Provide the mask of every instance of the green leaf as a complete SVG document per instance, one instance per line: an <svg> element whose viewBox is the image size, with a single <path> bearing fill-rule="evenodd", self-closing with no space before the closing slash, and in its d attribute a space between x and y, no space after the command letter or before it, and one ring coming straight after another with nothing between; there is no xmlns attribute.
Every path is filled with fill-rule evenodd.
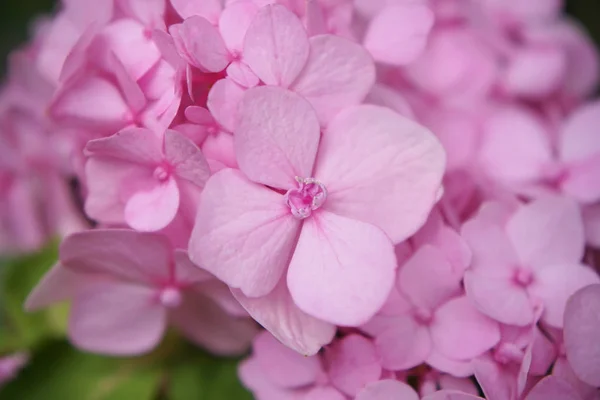
<svg viewBox="0 0 600 400"><path fill-rule="evenodd" d="M253 400L252 395L240 384L237 374L237 367L240 360L221 358L216 358L200 352L191 357L179 361L171 367L169 375L169 387L166 399L171 400Z"/></svg>
<svg viewBox="0 0 600 400"><path fill-rule="evenodd" d="M24 311L23 306L25 300L30 292L44 275L56 261L58 254L58 244L54 241L37 253L4 262L0 271L0 308L3 312L0 316L0 352L31 349L45 338L52 337L62 337L66 328L66 317L67 313L65 305L34 313L28 313Z"/></svg>
<svg viewBox="0 0 600 400"><path fill-rule="evenodd" d="M112 358L80 352L63 341L53 341L42 347L32 358L28 366L23 369L16 379L8 383L0 392L0 399L52 400L153 400L158 392L161 379L161 371L157 366L140 362L141 359L126 359Z"/></svg>

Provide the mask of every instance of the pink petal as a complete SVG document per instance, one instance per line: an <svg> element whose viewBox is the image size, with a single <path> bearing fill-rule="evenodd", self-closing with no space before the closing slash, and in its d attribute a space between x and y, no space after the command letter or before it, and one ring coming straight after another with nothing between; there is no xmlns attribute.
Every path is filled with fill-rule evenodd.
<svg viewBox="0 0 600 400"><path fill-rule="evenodd" d="M254 297L266 295L276 286L288 264L299 227L299 221L292 216L281 195L263 186L250 182L238 170L224 169L210 178L202 194L195 226L190 240L189 253L193 262L201 266L232 287L241 289L246 295Z"/></svg>
<svg viewBox="0 0 600 400"><path fill-rule="evenodd" d="M453 376L465 378L473 375L472 360L458 360L450 358L433 348L426 361L427 364L443 373L452 374Z"/></svg>
<svg viewBox="0 0 600 400"><path fill-rule="evenodd" d="M454 390L440 390L430 395L423 397L423 400L471 400L482 399L484 398L474 395L465 393L460 391Z"/></svg>
<svg viewBox="0 0 600 400"><path fill-rule="evenodd" d="M199 187L203 188L210 175L210 170L205 158L199 148L190 140L184 136L173 130L167 130L165 134L165 141L164 146L165 156L171 165L175 167L175 173L177 177L182 178Z"/></svg>
<svg viewBox="0 0 600 400"><path fill-rule="evenodd" d="M161 55L159 50L152 40L149 40L145 35L146 27L137 21L130 19L121 19L112 23L104 28L96 40L101 40L103 45L106 49L110 49L123 64L127 72L133 79L137 81L153 67L159 60Z"/></svg>
<svg viewBox="0 0 600 400"><path fill-rule="evenodd" d="M346 397L333 387L323 386L325 387L315 387L304 394L299 400L346 400Z"/></svg>
<svg viewBox="0 0 600 400"><path fill-rule="evenodd" d="M312 171L319 141L320 132L317 118L310 104L294 93L281 88L264 86L248 90L240 104L239 124L234 136L234 145L240 169L253 181L285 190L297 187L296 177L307 178L312 176Z"/></svg>
<svg viewBox="0 0 600 400"><path fill-rule="evenodd" d="M414 318L410 315L390 318L390 326L376 336L376 342L377 348L382 360L381 361L383 367L389 370L404 370L412 368L424 362L427 358L431 350L432 345L430 336L427 327L416 322Z"/></svg>
<svg viewBox="0 0 600 400"><path fill-rule="evenodd" d="M595 101L577 109L566 121L560 137L559 150L561 160L567 163L577 162L600 153L600 148L597 131L596 129L600 123L600 101Z"/></svg>
<svg viewBox="0 0 600 400"><path fill-rule="evenodd" d="M394 65L405 65L416 59L425 48L428 36L434 22L434 14L426 5L413 2L405 2L406 4L393 5L385 8L372 19L366 33L364 40L364 46L373 56L376 61Z"/></svg>
<svg viewBox="0 0 600 400"><path fill-rule="evenodd" d="M464 282L466 294L471 300L476 308L487 315L502 323L524 326L532 323L534 319L533 310L533 306L525 290L521 287L514 285L512 281L493 276L489 276L473 272L467 271L464 278Z"/></svg>
<svg viewBox="0 0 600 400"><path fill-rule="evenodd" d="M254 2L248 1L242 1L230 4L224 9L220 16L219 23L219 29L222 37L229 50L239 52L243 51L243 46L246 33L258 11L259 7Z"/></svg>
<svg viewBox="0 0 600 400"><path fill-rule="evenodd" d="M337 113L346 107L360 103L371 89L375 80L375 66L369 54L359 45L346 39L332 35L321 35L310 38L310 52L306 65L298 78L292 85L292 89L302 95L313 105L322 125L326 125Z"/></svg>
<svg viewBox="0 0 600 400"><path fill-rule="evenodd" d="M593 204L600 200L600 185L595 184L600 180L600 150L596 155L576 164L571 165L565 177L560 183L560 187L563 192L581 203L588 204Z"/></svg>
<svg viewBox="0 0 600 400"><path fill-rule="evenodd" d="M159 234L149 233L142 233L130 230L118 229L97 229L76 233L66 238L60 246L60 261L66 268L79 273L104 275L131 282L139 282L150 284L162 281L169 277L169 266L171 262L171 247L166 237Z"/></svg>
<svg viewBox="0 0 600 400"><path fill-rule="evenodd" d="M353 334L345 337L328 348L326 355L330 361L328 367L328 374L333 385L348 396L356 396L360 389L369 383L378 381L381 375L382 371L374 344L368 339L359 335Z"/></svg>
<svg viewBox="0 0 600 400"><path fill-rule="evenodd" d="M564 263L576 263L582 258L585 244L584 235L584 230L580 212L577 204L569 198L552 196L541 198L520 208L507 223L506 231L516 251L523 266L536 269L540 269L548 265Z"/></svg>
<svg viewBox="0 0 600 400"><path fill-rule="evenodd" d="M87 143L85 150L86 155L93 157L110 157L133 163L137 163L143 165L154 165L160 163L162 159L161 142L158 136L153 132L145 128L128 128L108 137L92 140Z"/></svg>
<svg viewBox="0 0 600 400"><path fill-rule="evenodd" d="M500 331L498 323L476 310L467 297L463 296L449 301L439 308L436 312L430 330L433 343L440 352L449 357L459 360L467 360L478 356L496 345L500 340Z"/></svg>
<svg viewBox="0 0 600 400"><path fill-rule="evenodd" d="M169 33L173 36L174 42L181 56L194 66L208 72L219 72L226 68L229 61L229 54L218 29L205 19L199 16L193 16L184 20L181 24L173 25L169 29Z"/></svg>
<svg viewBox="0 0 600 400"><path fill-rule="evenodd" d="M564 338L568 360L574 371L580 379L593 386L600 386L600 348L598 344L598 332L600 332L600 314L597 310L600 306L600 285L591 285L580 290L571 297L567 303L565 315Z"/></svg>
<svg viewBox="0 0 600 400"><path fill-rule="evenodd" d="M259 79L246 64L238 61L234 61L228 66L226 71L229 78L241 86L249 88L259 85Z"/></svg>
<svg viewBox="0 0 600 400"><path fill-rule="evenodd" d="M461 230L461 234L471 249L472 253L472 269L497 278L507 278L511 277L513 267L518 264L518 259L511 242L507 235L501 227L494 222L488 222L484 216L481 214L464 224Z"/></svg>
<svg viewBox="0 0 600 400"><path fill-rule="evenodd" d="M417 394L411 387L404 383L396 380L387 379L372 383L368 385L358 393L356 400L417 400L420 398Z"/></svg>
<svg viewBox="0 0 600 400"><path fill-rule="evenodd" d="M59 263L57 263L48 271L27 297L24 308L28 311L35 311L46 307L55 303L71 299L77 291L78 287L81 283L82 276L71 270L66 268Z"/></svg>
<svg viewBox="0 0 600 400"><path fill-rule="evenodd" d="M243 385L251 391L255 398L266 399L289 400L298 400L297 392L278 387L271 382L261 369L261 366L255 358L251 357L244 360L239 364L238 371L238 375Z"/></svg>
<svg viewBox="0 0 600 400"><path fill-rule="evenodd" d="M364 105L345 109L334 118L322 136L316 167L315 176L327 187L328 197L324 207L329 211L370 223L384 230L394 243L398 243L416 232L425 221L437 197L445 161L443 150L435 138L424 128L382 107Z"/></svg>
<svg viewBox="0 0 600 400"><path fill-rule="evenodd" d="M229 132L235 132L238 121L238 111L239 105L246 90L230 79L221 79L214 84L208 95L207 106L215 120Z"/></svg>
<svg viewBox="0 0 600 400"><path fill-rule="evenodd" d="M434 247L429 245L424 245L416 251L414 255L401 267L398 276L398 282L401 290L416 306L431 310L436 308L447 300L461 292L461 287L460 283L461 277L455 274L451 264L447 261L442 253Z"/></svg>
<svg viewBox="0 0 600 400"><path fill-rule="evenodd" d="M151 25L157 23L164 18L167 2L166 0L122 0L119 4L121 8L123 8L126 14L147 25Z"/></svg>
<svg viewBox="0 0 600 400"><path fill-rule="evenodd" d="M217 355L224 356L239 355L244 353L249 349L252 339L258 331L256 324L250 318L240 318L231 316L215 302L204 295L191 289L184 292L182 304L170 312L170 321L181 330L184 335L194 342Z"/></svg>
<svg viewBox="0 0 600 400"><path fill-rule="evenodd" d="M554 376L548 376L541 380L528 394L525 398L525 400L578 400L582 400L575 390L566 382Z"/></svg>
<svg viewBox="0 0 600 400"><path fill-rule="evenodd" d="M600 283L600 278L594 270L584 265L572 264L555 264L551 267L548 267L538 273L535 281L529 290L533 297L541 299L544 303L544 313L541 318L548 324L559 328L563 326L564 313L567 302L569 298L580 289L590 284Z"/></svg>
<svg viewBox="0 0 600 400"><path fill-rule="evenodd" d="M173 178L169 178L166 182L162 182L147 190L139 191L132 195L127 202L124 212L125 220L129 226L138 231L157 231L167 226L174 218L179 208L180 200L180 193L177 183Z"/></svg>
<svg viewBox="0 0 600 400"><path fill-rule="evenodd" d="M308 385L314 385L319 375L323 373L319 358L318 356L307 357L285 346L271 335L268 331L262 331L255 339L253 345L253 356L270 382L277 386L285 388L297 388Z"/></svg>
<svg viewBox="0 0 600 400"><path fill-rule="evenodd" d="M51 106L50 113L60 121L70 122L87 126L99 126L113 131L122 128L132 119L129 109L117 87L107 80L93 76L87 75L84 77L75 79L65 84L63 90L58 92Z"/></svg>
<svg viewBox="0 0 600 400"><path fill-rule="evenodd" d="M267 5L258 11L246 33L243 52L243 59L260 79L267 85L276 85L287 87L296 79L306 63L309 53L309 45L307 35L300 20L290 11L282 5Z"/></svg>
<svg viewBox="0 0 600 400"><path fill-rule="evenodd" d="M272 292L265 296L256 298L247 297L239 290L231 290L235 297L254 319L285 345L305 356L315 355L321 347L331 342L334 337L336 330L335 326L306 314L295 305L283 280Z"/></svg>
<svg viewBox="0 0 600 400"><path fill-rule="evenodd" d="M203 0L201 4L196 0L170 0L171 3L176 12L184 19L194 16L201 16L207 19L212 23L216 23L223 7L222 4L222 0Z"/></svg>
<svg viewBox="0 0 600 400"><path fill-rule="evenodd" d="M526 110L514 107L516 108L504 108L497 111L486 121L482 147L480 153L480 159L487 172L491 177L510 184L530 181L539 179L545 167L552 161L548 130L537 117Z"/></svg>
<svg viewBox="0 0 600 400"><path fill-rule="evenodd" d="M565 53L561 47L551 46L533 46L523 48L518 50L513 54L505 74L502 78L502 84L504 89L511 95L522 96L526 98L548 96L560 86L566 69L567 61ZM545 73L538 73L542 68Z"/></svg>
<svg viewBox="0 0 600 400"><path fill-rule="evenodd" d="M155 299L155 290L135 285L115 282L97 282L86 286L85 291L73 301L69 324L69 336L76 346L87 351L115 355L130 355L146 353L158 344L164 332L166 325L166 311Z"/></svg>
<svg viewBox="0 0 600 400"><path fill-rule="evenodd" d="M487 399L492 400L513 399L517 399L516 390L514 382L514 377L499 364L490 356L484 356L472 361L475 377Z"/></svg>
<svg viewBox="0 0 600 400"><path fill-rule="evenodd" d="M595 205L583 207L582 211L583 213L583 218L585 226L585 234L587 243L596 248L600 248L600 204Z"/></svg>
<svg viewBox="0 0 600 400"><path fill-rule="evenodd" d="M385 234L374 226L321 210L319 213L304 221L295 251L290 263L287 280L291 295L298 307L309 314L337 325L356 326L363 324L379 310L386 300L393 285L396 263L394 248Z"/></svg>
<svg viewBox="0 0 600 400"><path fill-rule="evenodd" d="M174 267L174 277L178 283L191 284L208 282L212 281L216 281L215 277L200 267L199 267L192 263L186 251L177 248L174 253L175 266Z"/></svg>

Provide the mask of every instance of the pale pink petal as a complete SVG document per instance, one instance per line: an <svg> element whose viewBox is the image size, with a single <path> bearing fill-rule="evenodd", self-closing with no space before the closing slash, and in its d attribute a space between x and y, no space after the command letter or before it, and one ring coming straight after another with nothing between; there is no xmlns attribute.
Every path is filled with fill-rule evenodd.
<svg viewBox="0 0 600 400"><path fill-rule="evenodd" d="M417 400L420 398L417 394L411 387L404 383L396 380L387 379L376 382L370 384L360 391L356 397L356 400Z"/></svg>
<svg viewBox="0 0 600 400"><path fill-rule="evenodd" d="M365 99L365 103L387 107L393 110L399 114L410 119L414 119L414 113L410 104L406 98L397 90L393 87L376 83L368 94Z"/></svg>
<svg viewBox="0 0 600 400"><path fill-rule="evenodd" d="M164 12L165 14L167 0L121 0L119 4L126 14L145 24L150 25L157 23L164 18Z"/></svg>
<svg viewBox="0 0 600 400"><path fill-rule="evenodd" d="M148 284L154 284L162 281L169 277L169 265L171 261L171 248L167 238L161 235L152 233L142 233L130 230L120 229L96 229L77 233L66 238L60 246L60 260L65 267L75 272L89 274L98 274L132 282L140 282Z"/></svg>
<svg viewBox="0 0 600 400"><path fill-rule="evenodd" d="M465 223L461 230L461 235L471 249L472 253L472 267L473 271L481 272L487 275L497 278L509 278L512 273L512 268L518 263L518 259L511 242L507 235L501 227L493 222L488 222L484 216L480 215L475 218Z"/></svg>
<svg viewBox="0 0 600 400"><path fill-rule="evenodd" d="M484 125L483 141L479 156L482 164L488 174L492 177L506 183L519 183L539 179L545 167L552 161L548 130L537 117L528 111L518 108L501 108L490 116Z"/></svg>
<svg viewBox="0 0 600 400"><path fill-rule="evenodd" d="M338 325L357 326L363 324L379 310L386 300L394 282L396 260L393 246L385 234L374 226L325 211L321 211L304 221L295 251L290 263L287 279L288 286L295 303L304 311L313 316Z"/></svg>
<svg viewBox="0 0 600 400"><path fill-rule="evenodd" d="M595 205L583 207L582 211L585 228L585 234L587 243L596 248L600 248L600 204Z"/></svg>
<svg viewBox="0 0 600 400"><path fill-rule="evenodd" d="M58 92L50 108L50 112L53 117L61 121L88 126L97 126L113 130L119 129L131 121L132 116L128 107L117 87L107 80L86 74L86 76L72 80L63 86L64 90Z"/></svg>
<svg viewBox="0 0 600 400"><path fill-rule="evenodd" d="M259 10L249 27L246 33L243 52L243 59L260 79L266 84L287 87L294 81L306 63L309 53L309 45L307 35L300 20L289 10L281 5L267 5Z"/></svg>
<svg viewBox="0 0 600 400"><path fill-rule="evenodd" d="M35 311L53 304L59 302L71 299L75 294L80 283L83 277L72 270L66 268L59 263L57 263L49 270L28 295L24 306L27 311Z"/></svg>
<svg viewBox="0 0 600 400"><path fill-rule="evenodd" d="M223 0L203 0L201 3L196 0L170 0L171 3L176 12L184 19L194 16L201 16L213 23L217 22L223 7Z"/></svg>
<svg viewBox="0 0 600 400"><path fill-rule="evenodd" d="M107 49L117 57L123 64L127 72L134 80L138 80L145 74L159 61L161 54L159 50L152 40L147 38L145 32L146 27L137 21L130 19L121 19L112 23L103 29L96 39L102 41L102 46Z"/></svg>
<svg viewBox="0 0 600 400"><path fill-rule="evenodd" d="M500 340L500 331L498 323L476 310L467 297L463 296L449 301L437 310L430 328L431 335L434 346L442 353L447 356L459 360L467 360L478 356L496 345Z"/></svg>
<svg viewBox="0 0 600 400"><path fill-rule="evenodd" d="M472 400L483 399L482 397L455 390L441 390L426 396L421 400Z"/></svg>
<svg viewBox="0 0 600 400"><path fill-rule="evenodd" d="M184 136L173 130L167 130L165 134L164 150L166 158L173 167L177 177L182 178L192 183L200 188L203 188L210 175L210 170L205 158L199 148L190 140Z"/></svg>
<svg viewBox="0 0 600 400"><path fill-rule="evenodd" d="M328 197L324 207L329 211L370 223L384 230L394 243L398 243L416 232L425 221L437 198L445 162L443 149L433 135L424 128L386 108L368 105L346 108L336 116L323 134L316 164L315 176L327 187Z"/></svg>
<svg viewBox="0 0 600 400"><path fill-rule="evenodd" d="M314 384L319 376L323 373L319 358L318 356L307 357L285 346L271 335L268 331L262 331L255 339L253 343L253 357L260 366L265 375L274 385L285 388L295 388Z"/></svg>
<svg viewBox="0 0 600 400"><path fill-rule="evenodd" d="M548 376L543 379L529 392L525 398L525 400L583 400L574 389L566 382L555 376Z"/></svg>
<svg viewBox="0 0 600 400"><path fill-rule="evenodd" d="M296 177L307 178L311 176L319 142L320 131L316 116L310 104L296 94L283 88L263 86L248 90L240 104L239 113L239 124L234 136L234 145L240 169L253 181L285 190L297 187Z"/></svg>
<svg viewBox="0 0 600 400"><path fill-rule="evenodd" d="M475 377L487 399L492 400L513 399L517 399L516 388L514 382L514 377L491 357L486 355L476 359L472 363Z"/></svg>
<svg viewBox="0 0 600 400"><path fill-rule="evenodd" d="M238 376L243 385L251 391L255 398L261 399L294 400L299 400L296 392L288 389L278 387L272 383L264 373L259 363L253 356L240 362L238 369Z"/></svg>
<svg viewBox="0 0 600 400"><path fill-rule="evenodd" d="M600 186L596 183L600 181L600 150L595 155L587 159L582 162L571 165L568 170L565 177L560 183L560 187L563 192L583 204L592 204L597 203L600 198Z"/></svg>
<svg viewBox="0 0 600 400"><path fill-rule="evenodd" d="M236 298L254 319L285 345L305 356L315 355L323 346L331 342L334 337L336 330L335 326L306 314L295 305L286 287L283 281L266 296L255 298L246 297L240 290L231 290Z"/></svg>
<svg viewBox="0 0 600 400"><path fill-rule="evenodd" d="M186 251L177 248L174 253L174 259L175 263L173 272L175 280L179 283L189 284L196 283L203 283L213 281L218 282L213 275L192 263Z"/></svg>
<svg viewBox="0 0 600 400"><path fill-rule="evenodd" d="M220 15L219 24L219 30L224 41L230 51L234 51L240 53L243 49L244 40L246 33L258 11L259 7L252 1L238 1L227 6Z"/></svg>
<svg viewBox="0 0 600 400"><path fill-rule="evenodd" d="M214 84L208 95L207 106L215 120L229 132L235 132L238 120L238 108L246 90L231 79L221 79Z"/></svg>
<svg viewBox="0 0 600 400"><path fill-rule="evenodd" d="M158 344L164 332L166 325L166 310L157 302L155 290L139 286L116 282L98 282L86 285L84 292L73 301L69 323L69 337L77 347L87 351L113 355L129 355L146 353Z"/></svg>
<svg viewBox="0 0 600 400"><path fill-rule="evenodd" d="M600 101L594 101L579 108L565 121L560 138L559 151L561 160L567 163L577 162L600 153L599 135L597 129L600 122Z"/></svg>
<svg viewBox="0 0 600 400"><path fill-rule="evenodd" d="M405 4L392 5L385 8L372 19L366 33L364 40L364 46L373 56L376 61L394 65L405 65L416 59L425 48L428 36L434 22L434 14L426 5L415 2L404 2Z"/></svg>
<svg viewBox="0 0 600 400"><path fill-rule="evenodd" d="M129 226L138 231L157 231L167 226L174 218L179 208L180 200L180 193L177 183L174 178L169 178L167 181L158 183L153 187L147 190L139 191L132 195L127 202L124 211L125 220Z"/></svg>
<svg viewBox="0 0 600 400"><path fill-rule="evenodd" d="M525 47L514 52L506 69L501 79L503 88L511 95L522 96L527 98L548 96L559 87L562 82L566 68L567 62L566 55L561 47L551 46L532 46L529 48Z"/></svg>
<svg viewBox="0 0 600 400"><path fill-rule="evenodd" d="M226 71L229 78L241 86L249 88L259 85L259 79L245 63L237 61L234 61L228 66Z"/></svg>
<svg viewBox="0 0 600 400"><path fill-rule="evenodd" d="M85 148L86 155L93 157L110 157L133 163L137 163L143 165L154 165L160 163L162 159L161 142L159 137L153 132L148 129L142 128L128 128L108 137L92 140L88 142Z"/></svg>
<svg viewBox="0 0 600 400"><path fill-rule="evenodd" d="M339 391L332 387L324 386L326 387L316 387L307 392L302 396L301 396L299 400L346 400L346 396L340 393Z"/></svg>
<svg viewBox="0 0 600 400"><path fill-rule="evenodd" d="M594 270L584 265L572 264L555 264L551 267L548 267L536 274L536 279L529 289L531 295L535 298L541 299L544 303L544 312L542 316L542 320L551 325L559 328L563 326L564 311L569 297L582 288L590 284L600 283L600 278Z"/></svg>
<svg viewBox="0 0 600 400"><path fill-rule="evenodd" d="M517 286L510 280L497 277L480 274L475 272L467 271L464 278L464 282L466 294L471 300L476 308L483 313L502 323L524 326L532 323L534 319L533 308L526 291L521 287Z"/></svg>
<svg viewBox="0 0 600 400"><path fill-rule="evenodd" d="M465 378L473 375L472 360L458 360L450 358L433 348L426 361L427 364L436 369L444 373L452 374L453 376Z"/></svg>
<svg viewBox="0 0 600 400"><path fill-rule="evenodd" d="M202 194L195 226L190 240L189 253L193 262L201 266L232 287L241 289L248 296L264 296L272 290L280 279L289 261L299 227L299 221L294 218L283 200L283 196L263 186L248 181L239 171L227 169L221 171L210 178Z"/></svg>
<svg viewBox="0 0 600 400"><path fill-rule="evenodd" d="M346 39L332 35L321 35L310 38L310 53L305 67L291 88L303 96L313 105L321 123L325 125L340 111L348 106L359 104L369 92L375 81L375 67L373 61L367 52L359 45Z"/></svg>
<svg viewBox="0 0 600 400"><path fill-rule="evenodd" d="M509 220L506 227L506 231L516 251L523 266L535 269L540 269L552 264L569 263L578 263L582 258L585 244L583 223L578 205L573 200L563 197L556 197L552 196L542 198L521 207Z"/></svg>
<svg viewBox="0 0 600 400"><path fill-rule="evenodd" d="M216 303L203 294L192 289L184 292L182 304L170 312L169 317L171 322L182 331L186 337L214 354L222 356L241 355L249 349L252 339L258 331L256 324L249 318L239 318L230 315Z"/></svg>
<svg viewBox="0 0 600 400"><path fill-rule="evenodd" d="M390 318L390 324L385 330L376 336L376 345L381 358L381 362L383 367L389 370L405 370L416 366L424 362L427 358L431 350L432 345L430 336L427 327L418 323L411 315L407 315Z"/></svg>
<svg viewBox="0 0 600 400"><path fill-rule="evenodd" d="M345 337L328 348L326 355L329 361L328 366L328 374L332 384L334 386L342 392L349 396L356 396L360 389L369 383L378 381L382 373L382 368L374 345L371 340L359 335L353 334Z"/></svg>
<svg viewBox="0 0 600 400"><path fill-rule="evenodd" d="M451 264L446 259L443 253L434 247L429 245L424 245L416 251L414 255L401 267L398 276L398 286L405 295L410 298L414 305L430 310L434 309L450 298L458 295L461 291L461 276L455 274Z"/></svg>
<svg viewBox="0 0 600 400"><path fill-rule="evenodd" d="M184 20L181 24L173 25L169 28L169 33L173 36L174 42L181 56L194 66L208 72L219 72L226 68L229 61L229 54L218 29L205 19L199 16L193 16Z"/></svg>
<svg viewBox="0 0 600 400"><path fill-rule="evenodd" d="M129 106L133 114L137 114L143 111L147 104L146 96L137 82L130 74L121 60L120 61L114 53L109 53L107 61L107 68L113 73L122 92L123 98Z"/></svg>
<svg viewBox="0 0 600 400"><path fill-rule="evenodd" d="M574 371L580 379L593 386L600 386L600 348L598 344L598 334L600 330L600 312L598 312L600 305L600 285L591 285L575 293L567 303L565 315L564 338L568 360Z"/></svg>

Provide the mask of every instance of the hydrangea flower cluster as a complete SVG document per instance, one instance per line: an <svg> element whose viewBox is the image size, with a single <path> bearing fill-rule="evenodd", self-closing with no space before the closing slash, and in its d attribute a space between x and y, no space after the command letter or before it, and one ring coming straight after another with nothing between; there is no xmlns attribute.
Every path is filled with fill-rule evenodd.
<svg viewBox="0 0 600 400"><path fill-rule="evenodd" d="M599 56L581 28L561 14L561 0L64 0L57 15L36 22L32 42L11 56L9 77L0 96L0 251L34 250L54 234L64 236L58 262L31 293L25 306L32 311L63 300L70 300L69 339L82 350L115 355L142 354L155 348L170 325L199 345L218 355L252 354L239 367L240 378L259 400L311 399L334 400L468 400L599 399L600 269L600 102L589 99L599 80Z"/></svg>

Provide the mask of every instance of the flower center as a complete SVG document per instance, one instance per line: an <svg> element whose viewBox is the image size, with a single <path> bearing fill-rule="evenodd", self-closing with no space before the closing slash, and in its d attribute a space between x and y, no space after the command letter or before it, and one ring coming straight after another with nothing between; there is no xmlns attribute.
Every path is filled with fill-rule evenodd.
<svg viewBox="0 0 600 400"><path fill-rule="evenodd" d="M533 283L534 277L533 273L530 269L521 267L517 267L514 272L513 279L516 284L523 287L526 287Z"/></svg>
<svg viewBox="0 0 600 400"><path fill-rule="evenodd" d="M427 325L430 324L433 319L433 315L431 311L429 309L422 307L418 307L414 309L413 310L413 316L417 322L423 325Z"/></svg>
<svg viewBox="0 0 600 400"><path fill-rule="evenodd" d="M162 163L155 168L153 174L154 178L156 179L160 182L164 182L168 180L171 175L172 171L171 170L172 168L166 163Z"/></svg>
<svg viewBox="0 0 600 400"><path fill-rule="evenodd" d="M159 298L162 305L168 308L175 308L179 306L182 301L181 291L177 288L169 286L162 289L159 295Z"/></svg>
<svg viewBox="0 0 600 400"><path fill-rule="evenodd" d="M519 363L522 362L524 355L522 350L515 345L511 343L503 343L498 347L494 353L494 359L498 362L502 364L507 364L511 362Z"/></svg>
<svg viewBox="0 0 600 400"><path fill-rule="evenodd" d="M304 219L310 216L312 212L323 205L327 196L327 191L324 185L320 182L313 178L304 178L296 177L296 181L298 182L298 188L288 190L288 191L285 195L284 200L294 216L299 219Z"/></svg>

